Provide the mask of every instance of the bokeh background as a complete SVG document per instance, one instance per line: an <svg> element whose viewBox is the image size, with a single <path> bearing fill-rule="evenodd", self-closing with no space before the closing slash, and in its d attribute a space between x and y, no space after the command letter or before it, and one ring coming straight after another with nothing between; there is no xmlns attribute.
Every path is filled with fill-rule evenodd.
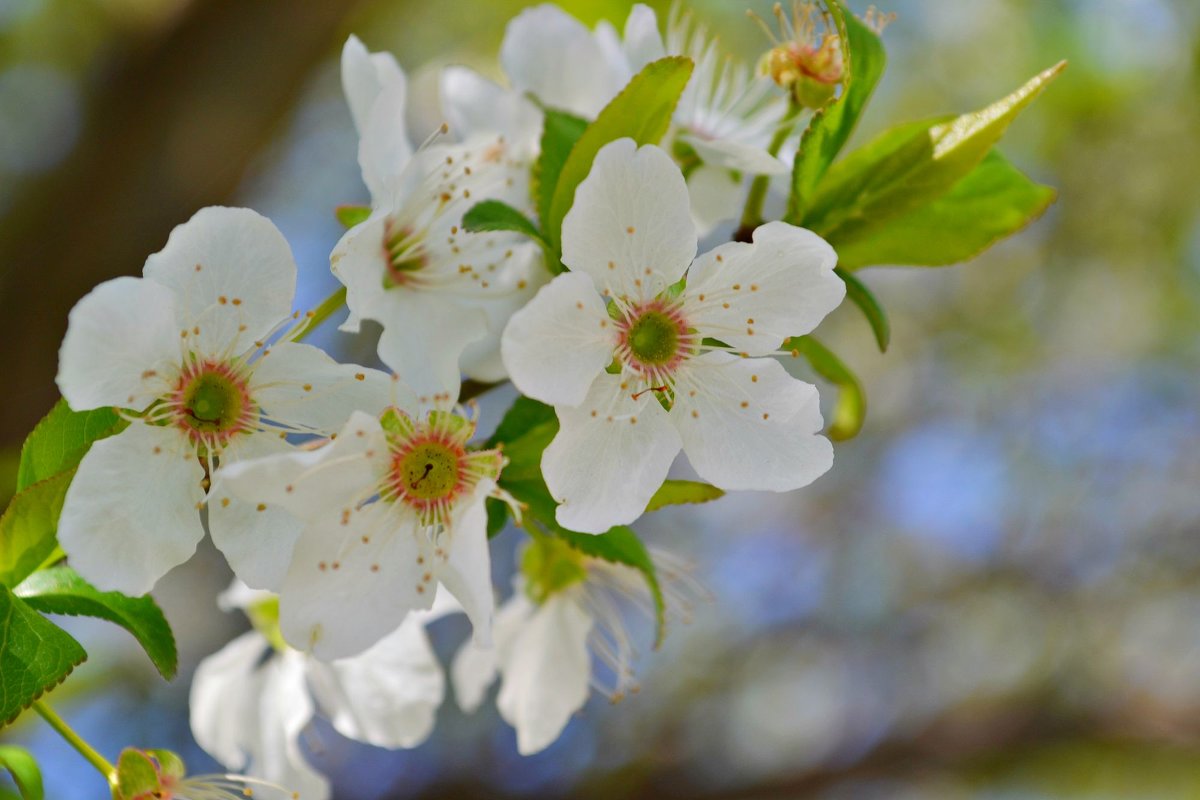
<svg viewBox="0 0 1200 800"><path fill-rule="evenodd" d="M344 799L529 797L728 798L1191 798L1200 796L1200 199L1200 7L1188 0L888 0L898 17L884 35L892 63L855 140L896 121L983 106L1062 57L1072 66L1016 124L1002 147L1019 166L1060 190L1058 205L1025 232L969 264L945 269L872 269L861 273L892 313L894 347L881 356L853 306L838 310L820 333L863 376L871 406L864 434L838 446L834 470L811 488L788 495L741 494L705 507L664 510L637 525L651 543L687 556L712 597L639 664L643 691L615 707L596 697L553 747L532 759L516 756L514 736L490 708L465 717L448 697L429 743L397 753L349 743L319 723L305 741ZM137 272L172 228L205 204L246 204L272 217L290 239L301 269L300 306L312 305L332 287L326 258L339 233L332 207L366 198L355 164L355 135L340 92L336 58L347 33L395 54L414 79L430 120L430 69L465 62L494 75L504 23L525 3L506 0L0 0L0 324L3 470L11 473L21 438L54 401L55 356L70 306L100 280ZM110 758L125 744L176 748L200 771L216 767L191 741L185 712L191 670L246 625L212 604L230 575L209 545L156 591L178 634L184 665L176 682L164 684L124 632L98 622L68 621L92 656L51 699ZM94 772L32 717L0 733L39 755L54 800L88 800L105 796ZM745 61L754 59L766 43L744 10L770 11L760 0L695 0L690 4ZM629 4L612 0L563 0L581 18L623 20ZM371 345L328 329L320 340L344 358L370 360ZM453 618L433 626L440 653L447 658L468 631ZM497 585L507 586L513 531L497 544ZM485 425L494 423L511 394L485 401Z"/></svg>

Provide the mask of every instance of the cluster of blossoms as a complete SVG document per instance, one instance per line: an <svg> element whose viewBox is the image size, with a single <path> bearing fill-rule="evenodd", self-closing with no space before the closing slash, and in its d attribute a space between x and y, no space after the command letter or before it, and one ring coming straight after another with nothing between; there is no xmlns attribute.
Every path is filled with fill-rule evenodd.
<svg viewBox="0 0 1200 800"><path fill-rule="evenodd" d="M475 631L449 670L459 705L474 710L499 673L498 711L515 729L522 754L548 747L595 688L617 698L632 688L633 646L621 620L623 602L649 607L647 586L638 570L572 549L548 528L599 534L639 518L681 450L702 479L723 490L791 491L831 468L815 387L791 376L776 358L785 339L812 331L846 294L831 247L810 231L775 221L757 228L750 241L723 244L698 255L700 237L734 213L741 177L786 172L770 142L795 107L772 79L730 63L703 30L677 15L663 36L651 9L635 6L622 34L604 25L592 31L554 6L538 6L511 21L500 53L510 86L502 87L464 68L447 68L440 82L445 125L416 147L405 128L407 81L397 61L350 38L341 56L344 89L360 139L358 157L371 204L330 255L333 274L344 284L348 332L368 318L382 326L377 355L390 372L339 363L300 340L323 317L291 310L297 272L287 243L270 222L248 209L206 208L176 229L142 274L104 283L76 305L62 349L58 384L72 410L115 407L128 425L87 452L66 497L58 536L75 569L99 587L138 595L191 555L206 527L238 578L221 605L246 611L254 628L200 665L192 691L192 726L199 743L221 762L314 799L329 797L329 783L305 760L298 737L319 710L348 738L386 747L412 747L429 736L446 684L424 627L444 614L464 612ZM516 232L465 230L463 216L480 201L496 200L536 218L529 179L538 155L544 106L591 119L647 64L666 55L688 56L695 67L662 147L619 138L600 149L561 226L563 274L553 275L542 248ZM530 535L511 597L497 611L488 542L488 500L507 505L516 520L529 511L503 488L504 451L477 445L474 406L459 404L463 375L480 382L510 380L523 395L553 407L559 426L539 465L557 509L552 520L523 520ZM682 615L697 590L676 558L654 554L668 609Z"/></svg>

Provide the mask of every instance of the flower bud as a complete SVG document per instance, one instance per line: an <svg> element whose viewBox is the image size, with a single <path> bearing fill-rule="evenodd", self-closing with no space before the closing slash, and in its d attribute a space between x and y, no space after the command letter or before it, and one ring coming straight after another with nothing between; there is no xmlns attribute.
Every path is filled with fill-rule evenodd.
<svg viewBox="0 0 1200 800"><path fill-rule="evenodd" d="M841 38L834 30L829 15L819 10L815 4L794 0L791 16L785 13L780 3L776 3L773 10L779 24L780 34L778 38L763 19L752 14L766 32L773 46L759 61L759 71L791 94L794 101L801 107L819 108L831 100L843 78L844 66Z"/></svg>

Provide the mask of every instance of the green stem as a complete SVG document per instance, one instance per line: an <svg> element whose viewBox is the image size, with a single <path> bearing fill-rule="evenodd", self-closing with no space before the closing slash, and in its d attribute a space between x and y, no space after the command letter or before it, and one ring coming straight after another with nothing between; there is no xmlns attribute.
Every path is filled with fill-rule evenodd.
<svg viewBox="0 0 1200 800"><path fill-rule="evenodd" d="M292 341L301 341L319 326L335 312L345 306L347 291L346 286L341 286L315 308L306 315L306 320L296 333L292 337Z"/></svg>
<svg viewBox="0 0 1200 800"><path fill-rule="evenodd" d="M750 242L753 232L763 221L762 212L769 187L770 175L758 175L752 182L738 229L734 237L735 241ZM776 156L793 130L801 109L799 104L792 100L785 115L781 120L767 149L770 156Z"/></svg>
<svg viewBox="0 0 1200 800"><path fill-rule="evenodd" d="M93 748L44 702L35 700L32 707L44 720L97 770L102 774L109 783L111 787L115 787L117 778L116 768Z"/></svg>

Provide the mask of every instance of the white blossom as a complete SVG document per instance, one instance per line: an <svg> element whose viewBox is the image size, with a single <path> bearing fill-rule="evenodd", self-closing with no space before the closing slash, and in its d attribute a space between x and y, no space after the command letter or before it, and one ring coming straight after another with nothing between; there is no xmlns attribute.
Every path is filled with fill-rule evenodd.
<svg viewBox="0 0 1200 800"><path fill-rule="evenodd" d="M638 518L682 447L701 478L725 490L754 489L784 491L804 486L830 469L832 445L818 433L822 424L816 388L790 376L773 356L787 337L808 333L844 298L845 286L833 271L837 259L830 246L812 232L775 221L755 230L752 243L727 243L699 256L683 176L664 151L623 139L602 147L563 224L563 261L572 271L553 279L511 322L501 343L505 362L516 386L529 396L555 406L561 429L542 457L543 477L559 505L557 522L573 530L597 533Z"/></svg>

